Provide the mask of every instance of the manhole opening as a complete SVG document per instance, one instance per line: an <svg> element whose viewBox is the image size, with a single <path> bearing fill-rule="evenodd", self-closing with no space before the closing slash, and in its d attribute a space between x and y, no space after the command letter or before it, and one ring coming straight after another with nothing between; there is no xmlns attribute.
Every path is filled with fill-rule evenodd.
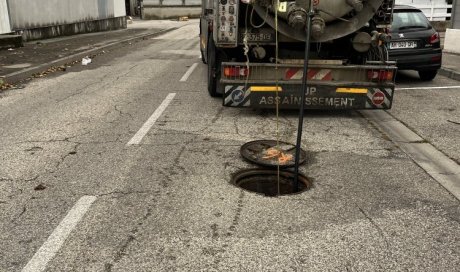
<svg viewBox="0 0 460 272"><path fill-rule="evenodd" d="M278 174L277 170L257 169L247 169L235 173L232 178L232 184L248 191L272 197L280 195L289 195L303 192L311 188L312 182L306 177L299 173L298 180L298 190L294 190L294 171L282 170L279 173L279 186L278 183ZM278 191L278 185L279 187L279 194Z"/></svg>

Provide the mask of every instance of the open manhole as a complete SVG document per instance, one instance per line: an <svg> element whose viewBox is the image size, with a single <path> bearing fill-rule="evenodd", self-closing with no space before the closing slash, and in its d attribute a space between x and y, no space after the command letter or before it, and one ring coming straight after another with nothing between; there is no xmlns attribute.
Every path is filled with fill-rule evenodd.
<svg viewBox="0 0 460 272"><path fill-rule="evenodd" d="M279 183L278 180L278 171L270 169L246 169L235 173L232 177L231 183L245 190L269 196L287 195L304 192L310 188L312 184L305 176L299 173L298 180L298 190L294 190L294 172L287 170L279 170ZM279 194L278 191L278 185L279 187Z"/></svg>
<svg viewBox="0 0 460 272"><path fill-rule="evenodd" d="M247 160L260 166L268 167L273 168L278 166L279 163L280 168L289 168L294 167L295 163L295 158L296 146L292 144L284 142L273 140L257 140L246 143L241 147L240 152L241 156ZM299 161L299 165L304 163L306 159L306 152L301 149Z"/></svg>

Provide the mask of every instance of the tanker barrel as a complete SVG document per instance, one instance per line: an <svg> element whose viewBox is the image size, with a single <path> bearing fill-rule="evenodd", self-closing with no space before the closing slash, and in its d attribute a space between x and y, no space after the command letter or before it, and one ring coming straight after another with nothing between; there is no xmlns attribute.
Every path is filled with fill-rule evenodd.
<svg viewBox="0 0 460 272"><path fill-rule="evenodd" d="M373 18L377 21L389 20L387 13L391 12L392 6L391 1L385 0L322 0L316 2L314 7L316 12L314 16L318 20L313 20L312 31L312 42L322 42L331 41L336 39L356 32ZM277 15L280 20L276 21L274 17L277 7L274 0L252 0L253 8L264 21L273 28L277 28L279 32L286 36L299 41L306 41L305 29L309 8L311 0L289 0L283 11L278 10ZM267 17L267 7L270 11Z"/></svg>

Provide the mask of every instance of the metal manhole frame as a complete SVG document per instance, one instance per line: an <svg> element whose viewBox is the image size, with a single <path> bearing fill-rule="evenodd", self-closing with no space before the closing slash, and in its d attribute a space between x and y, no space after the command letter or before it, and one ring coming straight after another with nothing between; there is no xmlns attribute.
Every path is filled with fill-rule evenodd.
<svg viewBox="0 0 460 272"><path fill-rule="evenodd" d="M299 184L303 184L305 187L300 190L297 189L291 193L286 193L273 196L265 194L261 192L253 191L240 186L238 182L245 178L248 178L252 176L259 175L263 176L264 175L270 175L277 176L279 172L275 169L263 168L247 168L239 170L231 175L230 184L240 189L248 192L257 194L263 196L270 197L295 195L303 193L309 190L313 187L313 181L305 175L301 173L298 173L298 178ZM279 171L280 176L294 179L295 170L284 169Z"/></svg>
<svg viewBox="0 0 460 272"><path fill-rule="evenodd" d="M266 167L270 169L277 169L278 165L275 160L263 160L261 158L257 158L249 154L249 149L248 147L257 143L266 142L267 149L271 147L275 147L277 143L281 146L289 146L291 147L287 150L282 149L282 151L287 151L286 153L290 154L295 157L296 146L290 143L282 141L270 140L256 140L245 143L241 146L240 150L240 154L245 160L255 164L262 167ZM300 148L300 154L299 165L304 164L307 159L307 152ZM279 164L279 168L282 169L293 168L295 165L295 159L291 163L285 164ZM270 161L274 161L271 164Z"/></svg>

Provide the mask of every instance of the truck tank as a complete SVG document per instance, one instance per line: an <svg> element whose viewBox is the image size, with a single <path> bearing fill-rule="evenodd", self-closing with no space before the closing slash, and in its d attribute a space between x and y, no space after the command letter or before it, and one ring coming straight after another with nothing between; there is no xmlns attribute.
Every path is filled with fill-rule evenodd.
<svg viewBox="0 0 460 272"><path fill-rule="evenodd" d="M383 24L390 23L392 3L382 0L312 0L314 15L312 21L312 42L325 42L340 38L355 32L367 24L373 18ZM305 41L306 37L305 31L307 12L309 9L309 1L304 0L290 1L284 2L280 0L277 8L276 5L277 1L263 0L247 1L252 2L254 9L272 28L276 28L275 17L275 12L279 18L277 30L281 33L298 41Z"/></svg>

